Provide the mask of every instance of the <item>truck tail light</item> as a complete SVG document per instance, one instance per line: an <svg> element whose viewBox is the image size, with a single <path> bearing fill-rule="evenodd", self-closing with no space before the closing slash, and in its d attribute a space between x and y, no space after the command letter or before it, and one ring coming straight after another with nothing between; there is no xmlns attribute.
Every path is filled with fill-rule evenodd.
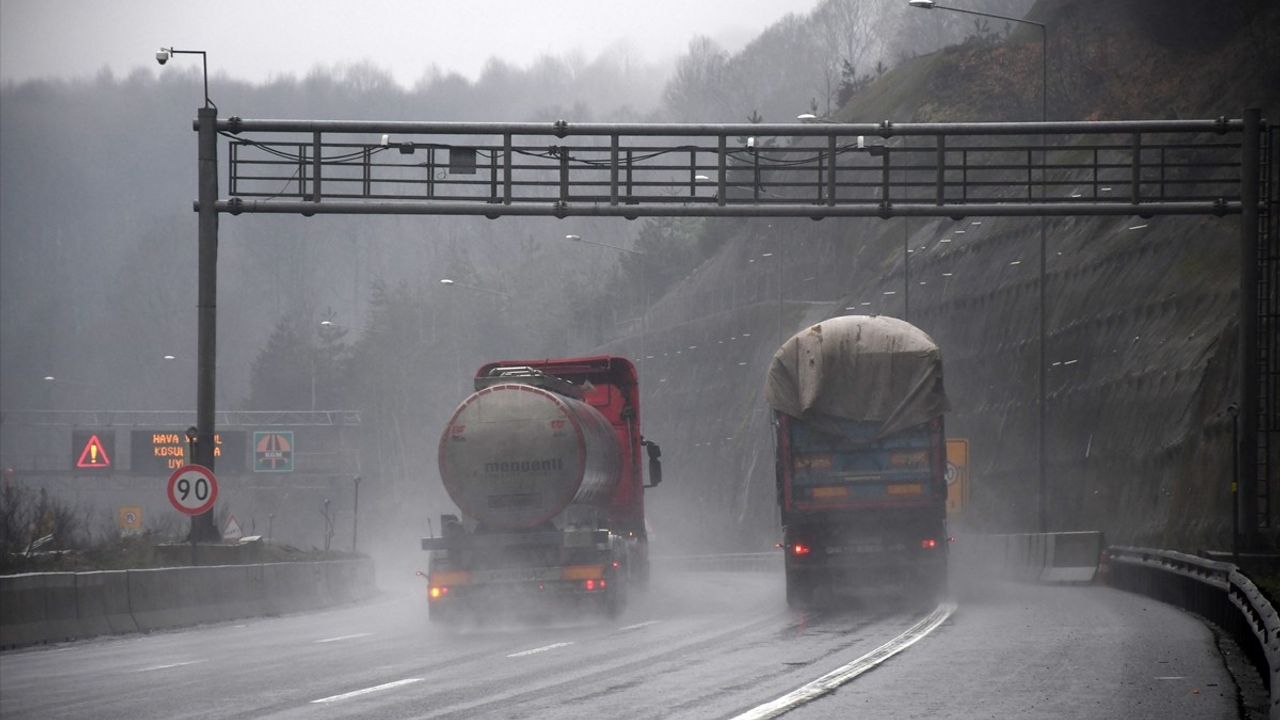
<svg viewBox="0 0 1280 720"><path fill-rule="evenodd" d="M812 552L812 548L808 545L801 543L795 543L792 547L793 554L797 556L802 556L810 554Z"/></svg>
<svg viewBox="0 0 1280 720"><path fill-rule="evenodd" d="M589 579L584 581L584 587L587 592L593 592L597 590L604 590L606 587L606 581L603 579Z"/></svg>
<svg viewBox="0 0 1280 720"><path fill-rule="evenodd" d="M429 599L436 600L448 594L449 590L448 586L432 586L429 590Z"/></svg>
<svg viewBox="0 0 1280 720"><path fill-rule="evenodd" d="M922 549L929 550L937 548L938 544L937 540L933 538L925 538L927 539L922 539L920 544Z"/></svg>

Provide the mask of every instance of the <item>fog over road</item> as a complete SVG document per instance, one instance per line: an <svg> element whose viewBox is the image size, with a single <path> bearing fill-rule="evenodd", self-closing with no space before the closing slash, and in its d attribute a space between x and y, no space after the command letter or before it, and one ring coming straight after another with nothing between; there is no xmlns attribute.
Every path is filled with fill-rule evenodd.
<svg viewBox="0 0 1280 720"><path fill-rule="evenodd" d="M340 610L23 650L0 655L0 713L6 718L600 718L731 718L768 703L883 646L933 610L886 602L864 602L846 610L805 613L785 608L781 577L768 573L658 573L651 590L615 621L575 618L481 628L429 626L421 593L409 585L393 585L378 601ZM1236 718L1235 688L1209 630L1198 619L1152 600L1101 587L1044 587L1000 585L978 594L961 591L954 615L922 640L835 691L787 714L795 718L866 717Z"/></svg>

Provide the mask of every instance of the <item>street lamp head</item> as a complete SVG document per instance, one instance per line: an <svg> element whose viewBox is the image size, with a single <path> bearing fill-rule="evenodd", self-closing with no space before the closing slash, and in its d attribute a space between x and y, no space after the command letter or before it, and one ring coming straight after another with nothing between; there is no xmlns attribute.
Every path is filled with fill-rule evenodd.
<svg viewBox="0 0 1280 720"><path fill-rule="evenodd" d="M171 50L162 47L155 54L156 61L163 66L167 62L171 55Z"/></svg>
<svg viewBox="0 0 1280 720"><path fill-rule="evenodd" d="M795 117L797 121L804 123L814 122L818 118L812 113L803 113Z"/></svg>
<svg viewBox="0 0 1280 720"><path fill-rule="evenodd" d="M909 0L909 6L924 9L933 9L936 4L934 0Z"/></svg>
<svg viewBox="0 0 1280 720"><path fill-rule="evenodd" d="M44 376L43 380L49 382L53 382L55 379L55 377L51 375L48 375Z"/></svg>
<svg viewBox="0 0 1280 720"><path fill-rule="evenodd" d="M448 278L444 278L440 280L440 284L447 286L451 286L455 284L454 280Z"/></svg>
<svg viewBox="0 0 1280 720"><path fill-rule="evenodd" d="M176 358L177 357L171 354L166 354L161 357L166 361L175 360Z"/></svg>
<svg viewBox="0 0 1280 720"><path fill-rule="evenodd" d="M566 234L564 239L571 241L581 241L582 239L580 235L574 234Z"/></svg>

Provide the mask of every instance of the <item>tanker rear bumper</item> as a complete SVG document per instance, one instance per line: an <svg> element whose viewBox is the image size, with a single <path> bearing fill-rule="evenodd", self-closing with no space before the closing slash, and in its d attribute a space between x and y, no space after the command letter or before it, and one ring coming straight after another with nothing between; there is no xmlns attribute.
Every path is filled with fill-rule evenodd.
<svg viewBox="0 0 1280 720"><path fill-rule="evenodd" d="M478 618L493 614L538 614L577 608L595 607L611 613L620 609L626 590L626 579L623 564L605 561L601 562L558 566L518 567L466 570L435 569L428 576L427 598L433 619L463 615Z"/></svg>

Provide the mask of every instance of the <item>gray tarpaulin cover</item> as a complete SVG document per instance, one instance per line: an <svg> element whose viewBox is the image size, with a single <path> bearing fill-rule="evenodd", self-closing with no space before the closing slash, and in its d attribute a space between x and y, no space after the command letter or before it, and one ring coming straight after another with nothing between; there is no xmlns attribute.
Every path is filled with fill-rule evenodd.
<svg viewBox="0 0 1280 720"><path fill-rule="evenodd" d="M821 425L825 417L881 422L880 437L929 421L950 409L943 385L943 374L940 350L927 334L907 322L888 316L839 316L808 327L785 342L774 355L767 379L766 400L775 411Z"/></svg>

